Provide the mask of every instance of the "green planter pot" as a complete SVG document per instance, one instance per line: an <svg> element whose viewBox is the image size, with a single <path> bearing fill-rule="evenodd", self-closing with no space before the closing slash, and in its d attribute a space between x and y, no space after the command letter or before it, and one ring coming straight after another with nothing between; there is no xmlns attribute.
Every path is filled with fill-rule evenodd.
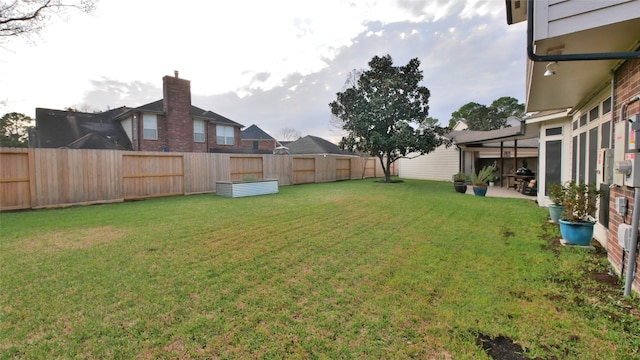
<svg viewBox="0 0 640 360"><path fill-rule="evenodd" d="M572 245L587 246L589 245L593 236L594 228L595 223L587 222L572 222L561 219L559 219L560 226L560 230L563 238L566 242Z"/></svg>
<svg viewBox="0 0 640 360"><path fill-rule="evenodd" d="M473 191L476 196L485 196L487 191L487 186L480 186L474 185L473 187Z"/></svg>
<svg viewBox="0 0 640 360"><path fill-rule="evenodd" d="M564 207L560 205L552 204L550 205L549 206L549 211L550 217L552 222L557 223L559 223L559 220L561 215L564 210Z"/></svg>

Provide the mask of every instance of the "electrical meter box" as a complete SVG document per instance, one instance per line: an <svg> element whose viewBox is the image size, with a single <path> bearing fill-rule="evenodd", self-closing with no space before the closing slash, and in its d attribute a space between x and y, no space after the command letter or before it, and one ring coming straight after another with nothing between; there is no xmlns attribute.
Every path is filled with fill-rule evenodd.
<svg viewBox="0 0 640 360"><path fill-rule="evenodd" d="M597 161L598 174L598 183L613 184L614 157L613 150L608 148L599 149Z"/></svg>
<svg viewBox="0 0 640 360"><path fill-rule="evenodd" d="M640 187L640 142L635 142L637 137L640 141L640 115L635 115L627 121L621 121L616 124L615 129L615 166L614 183L618 185L624 185L632 187Z"/></svg>

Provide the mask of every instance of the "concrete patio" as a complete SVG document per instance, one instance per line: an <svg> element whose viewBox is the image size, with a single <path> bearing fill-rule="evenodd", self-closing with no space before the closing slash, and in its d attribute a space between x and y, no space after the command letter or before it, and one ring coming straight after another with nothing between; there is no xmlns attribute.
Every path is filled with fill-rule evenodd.
<svg viewBox="0 0 640 360"><path fill-rule="evenodd" d="M527 199L534 201L536 200L536 196L525 195L513 189L505 187L493 186L495 187L488 187L486 195L488 197L518 198ZM467 189L466 194L475 196L473 190L473 185L468 185Z"/></svg>

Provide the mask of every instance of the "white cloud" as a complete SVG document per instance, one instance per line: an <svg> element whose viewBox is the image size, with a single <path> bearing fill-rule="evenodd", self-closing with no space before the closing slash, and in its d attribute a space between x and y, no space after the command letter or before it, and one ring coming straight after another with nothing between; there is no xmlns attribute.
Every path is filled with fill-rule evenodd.
<svg viewBox="0 0 640 360"><path fill-rule="evenodd" d="M161 98L161 77L179 69L181 78L190 79L195 105L218 112L248 126L254 123L275 134L283 127L297 128L304 134L330 136L328 104L341 89L349 71L365 67L374 55L391 54L397 64L405 63L412 57L420 58L425 74L425 85L431 89L431 114L446 123L450 113L468 101L488 102L504 94L522 98L524 87L524 32L521 26L507 26L504 20L504 2L492 0L451 1L383 0L266 1L250 0L215 2L184 0L178 6L175 2L110 0L99 2L95 15L75 15L69 21L52 24L32 47L16 39L0 50L0 100L7 100L5 111L18 111L33 116L36 107L63 108L67 106L86 104L94 108L140 105Z"/></svg>

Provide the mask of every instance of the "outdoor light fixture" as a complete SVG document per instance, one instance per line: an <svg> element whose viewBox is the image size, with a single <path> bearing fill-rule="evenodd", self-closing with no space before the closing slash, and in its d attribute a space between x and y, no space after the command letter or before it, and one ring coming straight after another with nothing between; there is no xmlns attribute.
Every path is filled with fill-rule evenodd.
<svg viewBox="0 0 640 360"><path fill-rule="evenodd" d="M546 65L546 70L544 74L545 78L546 77L552 76L556 74L556 71L551 67L557 65L557 62L551 62Z"/></svg>

